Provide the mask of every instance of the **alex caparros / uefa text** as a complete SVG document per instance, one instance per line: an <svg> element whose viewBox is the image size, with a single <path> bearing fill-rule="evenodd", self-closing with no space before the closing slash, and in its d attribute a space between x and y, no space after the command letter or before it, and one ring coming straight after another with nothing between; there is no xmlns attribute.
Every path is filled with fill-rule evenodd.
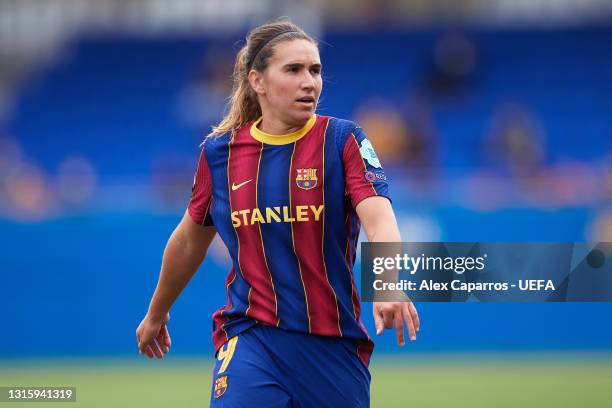
<svg viewBox="0 0 612 408"><path fill-rule="evenodd" d="M454 279L448 282L442 282L429 279L422 279L418 282L406 279L397 279L373 279L372 286L375 291L446 291L450 290L471 292L476 291L507 291L511 288L517 288L522 291L555 291L553 280L535 279L520 279L516 282L467 282L460 279ZM397 277L395 272L399 273L403 271L408 272L411 276L420 271L446 271L461 275L468 271L482 272L486 266L487 253L477 257L464 256L456 257L426 256L422 254L418 256L411 256L406 253L388 257L372 257L372 272L376 275L390 273L392 277Z"/></svg>

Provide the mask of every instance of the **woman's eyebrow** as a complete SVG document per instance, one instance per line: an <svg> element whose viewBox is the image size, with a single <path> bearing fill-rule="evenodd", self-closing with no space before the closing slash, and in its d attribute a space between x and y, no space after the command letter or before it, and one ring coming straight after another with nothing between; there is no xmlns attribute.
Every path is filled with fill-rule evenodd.
<svg viewBox="0 0 612 408"><path fill-rule="evenodd" d="M301 68L305 66L305 64L297 62L293 62L295 63L289 63L284 65L284 67L289 68ZM311 68L319 68L321 67L321 63L315 63L308 66Z"/></svg>

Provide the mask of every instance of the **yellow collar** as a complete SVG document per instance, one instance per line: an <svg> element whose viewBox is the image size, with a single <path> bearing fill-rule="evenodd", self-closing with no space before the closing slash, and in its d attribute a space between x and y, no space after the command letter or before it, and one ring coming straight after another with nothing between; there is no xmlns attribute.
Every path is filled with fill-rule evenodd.
<svg viewBox="0 0 612 408"><path fill-rule="evenodd" d="M313 115L302 128L292 133L281 135L275 135L266 133L257 128L257 125L262 121L262 116L252 124L250 131L251 136L255 139L263 143L275 145L280 145L292 143L298 140L307 134L313 127L316 121L317 115Z"/></svg>

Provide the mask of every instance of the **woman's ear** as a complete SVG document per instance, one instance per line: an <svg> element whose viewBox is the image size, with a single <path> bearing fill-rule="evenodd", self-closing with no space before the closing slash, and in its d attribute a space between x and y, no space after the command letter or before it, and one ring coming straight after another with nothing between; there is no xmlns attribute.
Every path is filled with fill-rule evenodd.
<svg viewBox="0 0 612 408"><path fill-rule="evenodd" d="M255 92L256 93L261 95L265 94L265 88L263 82L263 74L253 69L248 73L248 80L250 84L250 85Z"/></svg>

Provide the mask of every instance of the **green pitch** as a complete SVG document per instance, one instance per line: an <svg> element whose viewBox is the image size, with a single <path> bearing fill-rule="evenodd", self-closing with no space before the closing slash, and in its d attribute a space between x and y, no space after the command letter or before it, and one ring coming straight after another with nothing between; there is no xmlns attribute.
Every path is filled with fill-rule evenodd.
<svg viewBox="0 0 612 408"><path fill-rule="evenodd" d="M398 356L376 356L371 365L372 379L372 407L460 407L531 407L578 408L611 406L612 402L612 356L608 354L592 354L570 355L566 354L438 355L404 355ZM57 360L0 360L0 386L77 386L77 403L53 403L51 407L126 407L169 408L206 406L209 399L212 360L203 358L176 358L171 356L163 361L147 361L135 359ZM5 403L1 407L43 407L45 403Z"/></svg>

